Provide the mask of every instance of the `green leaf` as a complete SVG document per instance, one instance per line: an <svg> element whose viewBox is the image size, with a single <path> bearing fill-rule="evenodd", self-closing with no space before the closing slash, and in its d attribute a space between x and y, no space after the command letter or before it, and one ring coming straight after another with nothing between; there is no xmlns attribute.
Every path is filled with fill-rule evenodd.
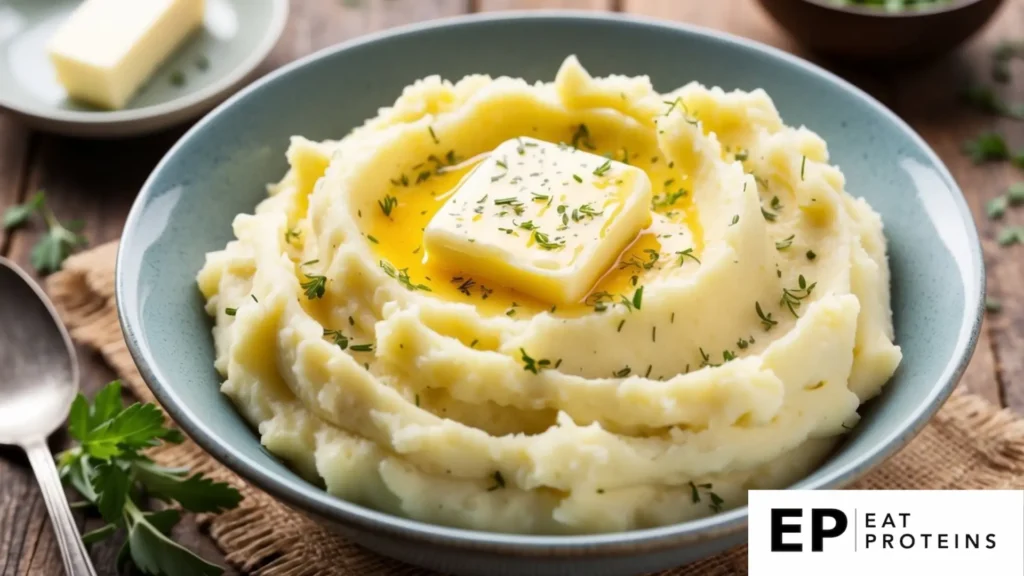
<svg viewBox="0 0 1024 576"><path fill-rule="evenodd" d="M80 449L76 448L61 453L59 459L61 464L60 471L62 480L70 485L90 503L96 503L98 496L92 486L93 469L89 461L89 457L81 453Z"/></svg>
<svg viewBox="0 0 1024 576"><path fill-rule="evenodd" d="M33 248L30 255L32 265L40 274L47 274L59 270L64 261L75 249L87 245L86 240L80 235L62 226L58 223L51 221L51 225L48 231Z"/></svg>
<svg viewBox="0 0 1024 576"><path fill-rule="evenodd" d="M173 508L169 508L164 510L144 514L146 520L160 531L164 535L170 536L173 528L181 519L181 512Z"/></svg>
<svg viewBox="0 0 1024 576"><path fill-rule="evenodd" d="M1004 247L1024 241L1024 227L1019 227L1007 226L1000 230L997 236L997 242Z"/></svg>
<svg viewBox="0 0 1024 576"><path fill-rule="evenodd" d="M151 495L162 499L177 501L184 509L194 512L219 512L233 508L241 501L242 496L236 489L227 484L204 477L200 472L187 478L182 471L164 468L145 462L137 462L135 466L137 479L143 484Z"/></svg>
<svg viewBox="0 0 1024 576"><path fill-rule="evenodd" d="M84 441L87 437L89 430L89 407L86 399L82 394L78 394L71 406L68 421L68 429L71 436L80 442Z"/></svg>
<svg viewBox="0 0 1024 576"><path fill-rule="evenodd" d="M1024 203L1024 182L1016 182L1009 187L1006 197L1010 205L1016 206Z"/></svg>
<svg viewBox="0 0 1024 576"><path fill-rule="evenodd" d="M157 445L157 440L172 432L164 424L164 416L154 404L146 404L134 403L90 432L88 441L83 445L89 454L98 458L107 459L121 455L126 451L132 451Z"/></svg>
<svg viewBox="0 0 1024 576"><path fill-rule="evenodd" d="M92 479L92 486L98 496L96 503L98 510L103 518L110 523L117 523L121 521L122 513L127 499L131 481L129 473L116 462L102 464L96 467L95 474Z"/></svg>
<svg viewBox="0 0 1024 576"><path fill-rule="evenodd" d="M95 395L92 406L90 410L89 427L91 431L112 418L123 409L123 404L121 398L121 385L120 381L112 381L104 387Z"/></svg>
<svg viewBox="0 0 1024 576"><path fill-rule="evenodd" d="M95 543L103 540L109 537L115 533L117 528L116 524L107 524L102 527L85 533L81 536L84 544L88 546Z"/></svg>
<svg viewBox="0 0 1024 576"><path fill-rule="evenodd" d="M1007 196L1002 195L988 201L986 204L986 213L989 219L999 219L1003 217L1007 208L1008 202Z"/></svg>
<svg viewBox="0 0 1024 576"><path fill-rule="evenodd" d="M993 132L986 132L981 134L974 140L966 141L963 148L965 153L968 154L975 163L981 163L989 161L1002 160L1007 160L1010 156L1010 151L1003 137L999 133Z"/></svg>
<svg viewBox="0 0 1024 576"><path fill-rule="evenodd" d="M23 224L37 211L43 200L44 195L43 192L36 192L28 201L23 204L10 207L3 213L2 225L3 229L12 229Z"/></svg>
<svg viewBox="0 0 1024 576"><path fill-rule="evenodd" d="M204 560L171 540L161 532L160 528L150 522L150 518L136 512L134 521L129 531L128 542L131 559L137 568L148 574L158 576L218 576L223 573L223 569Z"/></svg>

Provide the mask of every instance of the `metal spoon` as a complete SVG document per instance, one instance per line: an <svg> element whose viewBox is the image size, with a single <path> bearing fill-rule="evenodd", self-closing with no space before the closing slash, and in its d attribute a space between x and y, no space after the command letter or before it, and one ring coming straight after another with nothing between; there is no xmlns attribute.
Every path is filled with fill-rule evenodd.
<svg viewBox="0 0 1024 576"><path fill-rule="evenodd" d="M44 292L29 276L12 262L0 257L0 444L17 444L25 450L41 488L63 558L65 569L70 576L95 576L95 572L80 536L63 490L53 458L45 439L61 426L78 391L79 373L74 349L69 336Z"/></svg>

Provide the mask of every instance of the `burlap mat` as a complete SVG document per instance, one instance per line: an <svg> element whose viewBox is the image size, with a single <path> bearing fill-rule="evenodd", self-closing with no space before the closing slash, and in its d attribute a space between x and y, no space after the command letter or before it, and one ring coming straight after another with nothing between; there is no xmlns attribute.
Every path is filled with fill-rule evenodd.
<svg viewBox="0 0 1024 576"><path fill-rule="evenodd" d="M317 575L363 576L370 574L424 576L429 572L377 556L342 539L260 491L249 486L190 441L181 445L164 447L152 455L157 462L170 466L186 465L238 486L245 497L239 509L201 519L234 568L245 573L280 576ZM976 396L958 392L909 446L855 486L864 489L1024 489L1024 421ZM127 351L115 313L113 279L116 243L111 243L73 257L66 262L64 270L50 277L46 285L74 339L99 352L140 400L154 401ZM665 572L662 576L698 575L727 576L747 574L747 554L745 546L696 564Z"/></svg>

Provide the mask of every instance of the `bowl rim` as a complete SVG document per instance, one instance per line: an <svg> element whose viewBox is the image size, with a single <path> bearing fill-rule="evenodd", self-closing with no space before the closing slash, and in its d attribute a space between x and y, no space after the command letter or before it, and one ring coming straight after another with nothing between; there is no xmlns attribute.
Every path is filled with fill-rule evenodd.
<svg viewBox="0 0 1024 576"><path fill-rule="evenodd" d="M828 477L811 482L804 478L788 489L837 489L852 483L896 453L915 437L947 399L963 374L977 344L983 315L985 278L980 239L963 193L937 154L909 125L869 94L827 70L784 51L753 40L699 26L635 15L598 13L576 10L536 10L460 15L406 25L368 34L320 50L275 70L231 97L189 129L162 158L142 187L128 215L118 249L115 270L115 298L118 317L128 349L143 378L167 413L200 447L251 484L283 502L311 516L375 535L471 550L532 556L610 555L669 549L734 536L747 525L747 506L708 517L670 525L623 532L577 535L535 535L502 533L451 527L401 517L343 500L308 482L290 479L269 471L238 452L182 405L179 393L162 383L167 379L138 333L141 322L138 310L127 308L125 294L131 291L125 277L126 241L135 230L158 176L180 149L189 144L218 115L271 82L313 62L359 46L388 41L392 37L442 28L469 26L485 22L516 20L583 20L676 31L758 51L846 89L899 128L920 148L948 186L968 235L975 285L965 284L966 309L957 334L954 350L925 400L896 429L865 454L838 468Z"/></svg>
<svg viewBox="0 0 1024 576"><path fill-rule="evenodd" d="M254 50L237 65L216 81L201 90L164 102L145 107L106 111L86 111L23 105L9 98L0 98L0 108L29 119L54 125L75 126L121 125L146 121L166 116L198 110L215 101L240 83L262 63L276 45L287 25L290 5L288 0L268 0L270 5L271 14L267 29Z"/></svg>
<svg viewBox="0 0 1024 576"><path fill-rule="evenodd" d="M799 0L812 5L835 12L867 17L898 19L905 19L919 17L925 17L957 11L982 2L986 0L952 0L948 3L926 8L905 10L890 12L880 8L865 6L835 4L833 0Z"/></svg>

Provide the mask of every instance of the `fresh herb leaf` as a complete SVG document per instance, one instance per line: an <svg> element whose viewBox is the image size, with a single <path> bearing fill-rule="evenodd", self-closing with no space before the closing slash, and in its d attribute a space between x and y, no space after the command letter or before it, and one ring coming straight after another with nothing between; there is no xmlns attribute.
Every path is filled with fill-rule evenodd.
<svg viewBox="0 0 1024 576"><path fill-rule="evenodd" d="M679 257L678 263L680 267L684 264L686 258L689 258L693 260L698 264L702 263L693 253L693 247L684 250L675 252Z"/></svg>
<svg viewBox="0 0 1024 576"><path fill-rule="evenodd" d="M551 366L551 361L548 359L535 359L526 352L524 348L520 348L521 358L524 364L524 370L538 375L540 370L547 368Z"/></svg>
<svg viewBox="0 0 1024 576"><path fill-rule="evenodd" d="M988 201L985 206L986 212L989 219L996 220L1002 218L1005 214L1009 202L1006 195L1001 195Z"/></svg>
<svg viewBox="0 0 1024 576"><path fill-rule="evenodd" d="M378 204L382 211L386 217L390 217L393 210L398 204L397 198L389 194L384 196L383 200L378 200Z"/></svg>
<svg viewBox="0 0 1024 576"><path fill-rule="evenodd" d="M321 275L312 275L306 274L307 281L300 283L300 287L303 288L306 297L311 300L324 297L327 278Z"/></svg>
<svg viewBox="0 0 1024 576"><path fill-rule="evenodd" d="M765 313L762 309L759 302L755 302L755 311L766 331L771 329L774 326L778 324L778 321L774 320L771 313Z"/></svg>
<svg viewBox="0 0 1024 576"><path fill-rule="evenodd" d="M1002 246L1007 246L1024 242L1024 226L1017 227L1013 226L1007 226L1000 230L997 236L997 242Z"/></svg>
<svg viewBox="0 0 1024 576"><path fill-rule="evenodd" d="M4 222L5 228L22 224L27 220L33 211L39 213L43 218L47 226L47 231L39 240L30 252L30 260L34 268L41 274L48 274L57 271L70 254L78 248L85 246L87 242L85 238L78 233L80 227L73 224L62 225L46 204L43 192L38 192L26 204L8 210L4 215ZM12 223L8 227L8 217Z"/></svg>
<svg viewBox="0 0 1024 576"><path fill-rule="evenodd" d="M333 342L343 350L347 349L349 341L347 337L339 330L333 330L324 328L323 337L332 338Z"/></svg>
<svg viewBox="0 0 1024 576"><path fill-rule="evenodd" d="M966 141L963 146L964 152L971 158L974 163L978 164L990 161L995 161L1006 160L1010 158L1010 151L1002 135L996 132L986 132L979 135L976 139Z"/></svg>
<svg viewBox="0 0 1024 576"><path fill-rule="evenodd" d="M39 210L44 201L44 193L40 191L32 195L25 203L8 208L4 213L2 220L2 225L3 229L12 229L26 223L31 216Z"/></svg>
<svg viewBox="0 0 1024 576"><path fill-rule="evenodd" d="M169 469L158 466L142 453L143 449L156 446L161 442L181 442L184 438L179 431L164 427L164 416L154 404L133 404L125 408L120 401L120 383L114 382L101 389L91 405L81 394L73 401L69 421L69 431L79 445L57 455L62 479L79 492L97 509L108 524L83 536L85 542L96 542L111 536L122 526L128 530L128 537L117 559L117 566L124 572L130 563L146 574L173 576L222 573L222 569L199 558L170 539L171 530L180 519L180 513L173 509L149 513L141 511L134 499L136 494L145 493L167 501L176 502L187 510L216 512L234 508L241 501L241 495L229 485L206 478L199 474L189 476L186 469Z"/></svg>
<svg viewBox="0 0 1024 576"><path fill-rule="evenodd" d="M1016 182L1010 186L1006 194L1007 199L1009 204L1013 206L1024 204L1024 182Z"/></svg>

